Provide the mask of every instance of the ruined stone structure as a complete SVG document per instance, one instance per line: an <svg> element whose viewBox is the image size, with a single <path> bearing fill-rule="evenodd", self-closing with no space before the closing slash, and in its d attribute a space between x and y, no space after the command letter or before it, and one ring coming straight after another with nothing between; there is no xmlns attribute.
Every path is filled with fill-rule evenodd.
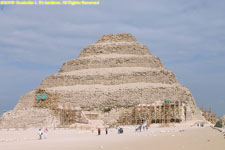
<svg viewBox="0 0 225 150"><path fill-rule="evenodd" d="M221 117L219 121L221 121L221 124L222 128L225 128L225 115L222 117Z"/></svg>
<svg viewBox="0 0 225 150"><path fill-rule="evenodd" d="M216 113L211 112L211 109L204 109L202 106L200 109L202 113L202 115L206 121L213 123L211 124L216 124L217 118L217 117Z"/></svg>
<svg viewBox="0 0 225 150"><path fill-rule="evenodd" d="M57 104L59 107L68 104L81 109L81 112L86 112L86 116L91 123L91 120L103 120L105 124L109 124L118 121L121 114L121 109L132 107L142 104L155 104L164 102L165 99L169 99L172 102L178 102L182 105L182 109L186 112L185 116L186 120L201 120L202 116L189 89L180 84L172 71L165 68L158 57L152 55L146 46L136 41L136 39L130 34L108 34L102 36L97 42L83 49L78 58L65 62L59 72L44 79L38 88L44 90L48 93L57 93L58 97ZM1 127L38 127L42 125L55 126L60 125L60 117L56 115L56 111L47 107L34 107L36 94L35 90L23 95L13 111L5 113L1 118ZM89 116L94 116L95 119L93 119ZM184 121L184 117L182 117L182 121Z"/></svg>
<svg viewBox="0 0 225 150"><path fill-rule="evenodd" d="M225 115L223 116L222 117L217 119L217 121L215 125L215 127L221 128L225 128Z"/></svg>
<svg viewBox="0 0 225 150"><path fill-rule="evenodd" d="M222 127L225 128L225 114L221 119L223 123L222 122Z"/></svg>

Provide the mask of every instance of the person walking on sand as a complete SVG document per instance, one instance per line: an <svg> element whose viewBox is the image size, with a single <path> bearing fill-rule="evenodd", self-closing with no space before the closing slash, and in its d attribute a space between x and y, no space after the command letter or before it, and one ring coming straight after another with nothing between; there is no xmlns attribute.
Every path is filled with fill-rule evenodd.
<svg viewBox="0 0 225 150"><path fill-rule="evenodd" d="M101 135L101 130L102 129L98 128L98 135Z"/></svg>
<svg viewBox="0 0 225 150"><path fill-rule="evenodd" d="M148 126L146 126L146 130L148 131Z"/></svg>
<svg viewBox="0 0 225 150"><path fill-rule="evenodd" d="M47 139L48 135L48 131L47 127L44 131L44 138Z"/></svg>
<svg viewBox="0 0 225 150"><path fill-rule="evenodd" d="M108 133L108 128L106 126L105 130L106 136Z"/></svg>
<svg viewBox="0 0 225 150"><path fill-rule="evenodd" d="M39 138L41 141L43 133L41 128L40 128L38 134L39 134Z"/></svg>

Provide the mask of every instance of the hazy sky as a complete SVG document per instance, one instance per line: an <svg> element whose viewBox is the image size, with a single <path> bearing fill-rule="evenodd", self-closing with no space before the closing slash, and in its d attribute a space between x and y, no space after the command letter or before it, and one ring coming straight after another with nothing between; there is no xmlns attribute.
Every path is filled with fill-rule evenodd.
<svg viewBox="0 0 225 150"><path fill-rule="evenodd" d="M130 33L134 35L138 41L148 46L153 55L160 57L165 67L174 72L178 79L182 84L190 89L198 105L210 108L220 116L225 113L225 15L225 0L154 0L100 0L101 5L97 6L0 6L0 103L0 111L12 109L17 103L20 97L27 92L37 88L43 79L49 75L57 72L65 61L76 58L84 47L93 43L103 34L110 33Z"/></svg>

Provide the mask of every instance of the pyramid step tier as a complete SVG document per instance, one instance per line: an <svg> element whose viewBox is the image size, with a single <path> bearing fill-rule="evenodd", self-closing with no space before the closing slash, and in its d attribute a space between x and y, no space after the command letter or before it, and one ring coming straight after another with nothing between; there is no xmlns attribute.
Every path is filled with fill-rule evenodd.
<svg viewBox="0 0 225 150"><path fill-rule="evenodd" d="M159 101L163 102L165 99L169 99L174 102L179 101L187 104L193 106L195 105L194 101L190 92L188 89L179 84L173 84L151 83L126 83L128 84L112 85L102 85L98 84L92 85L83 85L67 86L48 88L45 89L46 91L54 93L59 93L62 98L64 99L60 99L60 103L71 103L79 106L83 108L95 108L102 109L106 107L127 107L147 103L147 104L151 103L155 103Z"/></svg>
<svg viewBox="0 0 225 150"><path fill-rule="evenodd" d="M14 111L10 111L10 112L4 114L1 119L2 121L2 125L1 123L2 128L29 128L33 127L37 128L44 127L51 125L53 122L53 118L52 120L53 115L53 111L47 109L29 108L27 109Z"/></svg>
<svg viewBox="0 0 225 150"><path fill-rule="evenodd" d="M140 55L142 56L136 55L126 54L122 55L118 54L110 54L106 55L102 54L100 55L96 55L84 57L80 57L76 59L68 61L69 62L64 63L60 71L61 72L66 72L70 71L84 69L97 68L101 68L120 67L147 67L156 68L163 67L163 66L159 58L151 55Z"/></svg>
<svg viewBox="0 0 225 150"><path fill-rule="evenodd" d="M89 46L88 46L82 50L79 57L91 56L95 55L106 54L126 54L143 55L151 55L150 51L148 50L147 46L144 45L138 42L109 42L107 43L96 43Z"/></svg>
<svg viewBox="0 0 225 150"><path fill-rule="evenodd" d="M114 68L106 68L86 69L69 72L59 73L56 74L48 77L41 83L40 87L43 88L49 87L66 86L79 85L77 84L86 85L98 84L111 85L127 83L135 83L139 82L156 83L164 83L171 84L176 83L178 82L173 72L167 70L163 68L160 69L143 67L116 67Z"/></svg>
<svg viewBox="0 0 225 150"><path fill-rule="evenodd" d="M136 38L131 34L127 33L123 33L119 34L106 34L100 37L96 43L100 43L115 42L136 42Z"/></svg>

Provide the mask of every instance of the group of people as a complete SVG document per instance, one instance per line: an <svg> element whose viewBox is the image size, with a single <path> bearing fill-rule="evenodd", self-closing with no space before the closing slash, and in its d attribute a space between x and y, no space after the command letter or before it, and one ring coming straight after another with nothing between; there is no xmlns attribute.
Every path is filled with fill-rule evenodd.
<svg viewBox="0 0 225 150"><path fill-rule="evenodd" d="M123 128L117 127L115 128L118 129L118 134L122 134L123 132ZM105 129L105 133L107 136L108 132L108 127L106 127ZM98 135L101 135L101 128L98 128Z"/></svg>
<svg viewBox="0 0 225 150"><path fill-rule="evenodd" d="M43 130L40 128L38 133L40 141L42 138L43 135L46 140L48 136L48 129L46 128Z"/></svg>
<svg viewBox="0 0 225 150"><path fill-rule="evenodd" d="M141 132L143 130L148 130L148 126L146 125L147 126L141 125L137 127L135 127L135 131L137 132L137 131ZM123 132L123 128L117 127L116 127L118 130L118 134L122 134ZM98 128L98 135L101 135L101 128ZM106 136L108 133L108 129L106 126L105 131Z"/></svg>
<svg viewBox="0 0 225 150"><path fill-rule="evenodd" d="M44 130L40 128L38 133L40 141L42 139L42 135L46 140L48 136L48 130L46 127ZM140 133L142 129L145 130L145 129L148 130L148 126L143 126L141 125L135 128L136 131L138 131L139 129ZM119 134L123 133L123 129L119 127L118 128L118 134ZM105 130L105 134L108 135L108 127L106 127ZM98 135L101 135L101 128L98 128Z"/></svg>
<svg viewBox="0 0 225 150"><path fill-rule="evenodd" d="M148 130L148 126L143 126L141 125L135 128L136 132L139 130L141 133L142 129L144 130Z"/></svg>
<svg viewBox="0 0 225 150"><path fill-rule="evenodd" d="M101 128L98 128L98 135L101 135ZM108 133L108 128L106 126L105 131L106 136Z"/></svg>

